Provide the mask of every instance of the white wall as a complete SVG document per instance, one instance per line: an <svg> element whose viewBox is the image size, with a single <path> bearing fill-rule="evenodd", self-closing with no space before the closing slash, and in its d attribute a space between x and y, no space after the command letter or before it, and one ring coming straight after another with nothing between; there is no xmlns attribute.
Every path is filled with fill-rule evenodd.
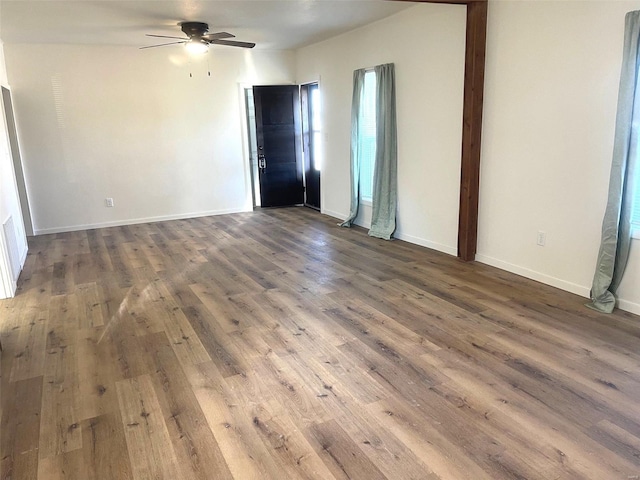
<svg viewBox="0 0 640 480"><path fill-rule="evenodd" d="M43 45L5 45L6 60L23 147L22 151L36 234L165 218L174 218L241 211L251 208L243 151L240 84L289 83L293 81L294 53L254 51L214 48L209 54L191 62L180 47L139 50L133 47ZM105 197L114 197L115 208L105 208ZM212 75L207 75L207 57Z"/></svg>
<svg viewBox="0 0 640 480"><path fill-rule="evenodd" d="M545 2L523 1L491 1L489 5L488 35L479 219L478 260L588 297L599 244L601 223L606 201L613 143L618 85L621 63L625 12L640 8L640 1L561 1ZM640 313L640 249L636 240L624 282L619 291L622 308ZM536 246L537 231L547 232L546 247Z"/></svg>
<svg viewBox="0 0 640 480"><path fill-rule="evenodd" d="M18 272L11 271L8 249L10 243L17 246L17 254L20 260L20 267L24 264L27 252L27 244L20 204L13 166L6 123L0 99L0 298L12 297L16 287L15 277ZM15 244L11 238L4 238L2 226L11 216L13 219L15 232ZM0 41L0 85L8 86L5 64L3 46Z"/></svg>
<svg viewBox="0 0 640 480"><path fill-rule="evenodd" d="M398 130L398 182L399 188L397 237L456 255L461 144L466 10L463 6L421 4L376 23L297 51L297 81L302 82L320 80L323 126L325 134L322 180L322 212L344 219L349 213L350 124L353 70L391 62L395 63L396 75ZM369 209L362 208L363 214L360 223L367 224L370 220Z"/></svg>

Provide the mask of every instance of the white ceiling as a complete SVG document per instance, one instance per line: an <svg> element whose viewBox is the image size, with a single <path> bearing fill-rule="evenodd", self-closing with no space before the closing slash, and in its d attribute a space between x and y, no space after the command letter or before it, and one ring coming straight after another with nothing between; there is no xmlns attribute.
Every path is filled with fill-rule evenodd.
<svg viewBox="0 0 640 480"><path fill-rule="evenodd" d="M384 18L413 5L413 3L378 0L190 0L173 1L139 0L38 0L0 0L0 39L5 43L54 43L143 46L159 43L144 35L151 34L182 36L178 23L182 21L199 21L209 23L209 32L226 31L236 35L237 40L255 42L260 49L292 49L311 44Z"/></svg>

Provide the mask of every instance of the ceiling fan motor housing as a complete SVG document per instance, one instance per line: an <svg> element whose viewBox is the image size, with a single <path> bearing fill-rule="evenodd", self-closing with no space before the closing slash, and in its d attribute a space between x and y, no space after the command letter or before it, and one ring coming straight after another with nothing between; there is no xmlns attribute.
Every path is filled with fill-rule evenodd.
<svg viewBox="0 0 640 480"><path fill-rule="evenodd" d="M180 25L183 32L190 38L199 38L203 36L207 33L208 29L208 24L201 22L184 22L180 24Z"/></svg>

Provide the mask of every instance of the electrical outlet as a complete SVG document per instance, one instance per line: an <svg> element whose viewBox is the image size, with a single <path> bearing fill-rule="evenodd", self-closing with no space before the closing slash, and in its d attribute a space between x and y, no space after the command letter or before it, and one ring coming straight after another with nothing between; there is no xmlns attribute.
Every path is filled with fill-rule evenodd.
<svg viewBox="0 0 640 480"><path fill-rule="evenodd" d="M109 197L105 199L105 206L108 207L114 207L114 202L113 198Z"/></svg>
<svg viewBox="0 0 640 480"><path fill-rule="evenodd" d="M546 240L546 233L542 231L538 231L537 236L537 245L540 246L545 246Z"/></svg>

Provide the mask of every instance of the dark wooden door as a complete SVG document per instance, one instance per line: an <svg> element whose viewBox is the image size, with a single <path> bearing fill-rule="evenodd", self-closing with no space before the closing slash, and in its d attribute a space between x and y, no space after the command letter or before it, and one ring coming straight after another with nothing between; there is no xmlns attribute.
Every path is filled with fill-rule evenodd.
<svg viewBox="0 0 640 480"><path fill-rule="evenodd" d="M261 205L267 207L299 205L303 204L304 196L301 150L301 138L299 88L295 84L284 86L259 86L253 87L255 106Z"/></svg>
<svg viewBox="0 0 640 480"><path fill-rule="evenodd" d="M321 210L320 199L320 168L319 147L321 143L319 100L318 83L305 85L301 87L302 117L304 152L305 186L305 205L318 210Z"/></svg>

